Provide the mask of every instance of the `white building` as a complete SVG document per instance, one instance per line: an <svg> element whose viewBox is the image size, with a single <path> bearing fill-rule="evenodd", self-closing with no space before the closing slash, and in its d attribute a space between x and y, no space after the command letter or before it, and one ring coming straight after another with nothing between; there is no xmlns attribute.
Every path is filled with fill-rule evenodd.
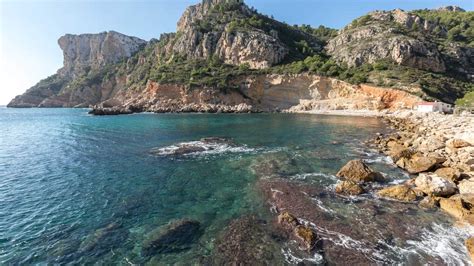
<svg viewBox="0 0 474 266"><path fill-rule="evenodd" d="M420 112L436 112L451 113L453 112L453 108L452 105L446 103L440 102L420 102L422 103L418 103L416 107L416 110Z"/></svg>

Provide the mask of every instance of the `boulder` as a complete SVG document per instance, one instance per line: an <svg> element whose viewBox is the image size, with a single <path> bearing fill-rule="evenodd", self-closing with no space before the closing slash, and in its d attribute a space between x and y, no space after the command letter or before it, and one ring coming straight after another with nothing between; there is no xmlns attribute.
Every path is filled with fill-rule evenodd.
<svg viewBox="0 0 474 266"><path fill-rule="evenodd" d="M474 180L470 179L464 179L466 180L462 180L458 185L459 191L459 193L464 194L474 194Z"/></svg>
<svg viewBox="0 0 474 266"><path fill-rule="evenodd" d="M385 197L405 202L409 202L414 201L418 198L416 194L409 186L405 185L394 185L396 186L391 186L383 189L377 192L378 196Z"/></svg>
<svg viewBox="0 0 474 266"><path fill-rule="evenodd" d="M465 242L466 247L468 251L468 253L470 257L472 262L474 262L474 237L470 237L472 238L468 238Z"/></svg>
<svg viewBox="0 0 474 266"><path fill-rule="evenodd" d="M460 139L451 139L447 141L446 144L447 147L456 149L466 147L468 147L472 145L468 142L464 140Z"/></svg>
<svg viewBox="0 0 474 266"><path fill-rule="evenodd" d="M357 195L362 194L365 192L361 185L360 185L356 182L348 180L349 181L343 181L337 184L336 189L335 187L335 192L339 194L353 195Z"/></svg>
<svg viewBox="0 0 474 266"><path fill-rule="evenodd" d="M389 151L387 153L392 159L395 162L403 158L410 158L414 153L415 152L411 149L404 146L400 144L396 144L391 147L389 147Z"/></svg>
<svg viewBox="0 0 474 266"><path fill-rule="evenodd" d="M468 223L474 224L474 194L457 194L447 198L440 198L440 208L449 214L456 218L460 220L470 222Z"/></svg>
<svg viewBox="0 0 474 266"><path fill-rule="evenodd" d="M336 175L337 177L342 178L356 182L371 182L376 181L383 180L383 176L379 173L375 172L360 160L350 160L346 165L342 167Z"/></svg>
<svg viewBox="0 0 474 266"><path fill-rule="evenodd" d="M415 174L428 171L432 169L438 164L438 160L436 158L423 156L419 154L415 154L410 158L402 158L396 162L397 166L406 170L411 174Z"/></svg>
<svg viewBox="0 0 474 266"><path fill-rule="evenodd" d="M425 174L421 173L415 180L416 188L422 191L428 195L445 197L450 196L456 193L457 189L456 184L453 182L445 179L434 174Z"/></svg>
<svg viewBox="0 0 474 266"><path fill-rule="evenodd" d="M436 170L434 173L439 176L453 182L458 182L460 178L460 174L461 175L459 171L450 167L444 167Z"/></svg>
<svg viewBox="0 0 474 266"><path fill-rule="evenodd" d="M142 245L142 253L146 256L151 256L155 254L181 251L189 248L191 244L199 238L201 230L200 231L201 224L197 221L185 219L173 221L167 225L154 230L147 235Z"/></svg>

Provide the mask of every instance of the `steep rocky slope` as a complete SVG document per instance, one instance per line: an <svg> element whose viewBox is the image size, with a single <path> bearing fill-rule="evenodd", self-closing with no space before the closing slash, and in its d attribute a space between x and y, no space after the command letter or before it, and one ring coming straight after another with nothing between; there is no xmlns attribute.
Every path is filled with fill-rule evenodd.
<svg viewBox="0 0 474 266"><path fill-rule="evenodd" d="M176 33L162 34L159 40L153 39L148 42L115 32L95 34L65 35L58 42L64 54L64 66L54 75L41 81L26 92L11 101L9 107L85 107L97 105L101 113L111 113L147 111L163 112L182 111L233 112L322 109L375 109L409 107L421 98L441 99L450 103L474 87L469 80L473 74L472 44L464 40L446 41L452 29L444 20L433 20L433 16L441 17L447 14L467 14L468 19L473 13L451 8L435 11L406 12L401 10L373 12L357 20L338 32L324 27L291 26L259 13L239 0L205 0L187 9L179 20ZM373 83L369 87L360 83Z"/></svg>

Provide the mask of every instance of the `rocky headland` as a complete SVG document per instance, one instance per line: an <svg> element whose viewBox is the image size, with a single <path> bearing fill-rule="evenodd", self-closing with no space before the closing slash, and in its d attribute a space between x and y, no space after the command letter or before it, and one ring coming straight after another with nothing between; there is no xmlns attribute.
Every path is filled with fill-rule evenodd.
<svg viewBox="0 0 474 266"><path fill-rule="evenodd" d="M420 100L439 100L451 103L473 89L472 78L474 74L473 50L469 30L454 28L462 20L468 29L474 14L457 7L448 7L443 9L406 11L398 9L390 11L375 11L356 19L339 31L325 27L313 28L307 25L292 26L259 13L239 0L205 0L186 9L177 24L176 33L162 34L159 39L143 40L112 31L95 34L64 35L57 40L64 57L63 67L11 101L8 107L91 107L93 115L126 114L138 112L256 112L295 111L411 109Z"/></svg>

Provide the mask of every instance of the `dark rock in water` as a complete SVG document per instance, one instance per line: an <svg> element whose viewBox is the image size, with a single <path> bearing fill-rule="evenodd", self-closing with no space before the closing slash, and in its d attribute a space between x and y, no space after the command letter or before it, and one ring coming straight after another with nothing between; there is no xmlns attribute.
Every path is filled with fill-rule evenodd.
<svg viewBox="0 0 474 266"><path fill-rule="evenodd" d="M403 245L414 236L419 235L422 229L411 225L431 222L428 217L426 222L418 215L413 215L420 210L408 204L400 202L371 200L351 201L330 192L325 191L325 188L301 182L289 182L284 179L259 179L258 187L263 193L265 200L274 210L291 213L291 217L297 217L299 224L306 226L313 231L301 230L300 235L300 241L314 239L305 243L312 243L315 239L317 253L323 256L324 262L330 265L339 263L358 265L388 264L393 263L392 259L400 255L386 246ZM288 231L286 236L292 239L294 232ZM301 250L301 246L292 249L293 253ZM278 220L293 221L281 218ZM342 238L347 245L341 243ZM317 239L311 236L317 235Z"/></svg>
<svg viewBox="0 0 474 266"><path fill-rule="evenodd" d="M232 143L232 140L230 138L218 137L204 137L206 138L201 138L200 141L207 144L213 144L224 143L228 143L228 144Z"/></svg>
<svg viewBox="0 0 474 266"><path fill-rule="evenodd" d="M126 107L121 107L115 106L117 107L112 107L108 108L104 107L93 107L93 109L87 113L98 116L107 115L114 115L127 114L131 114L135 112L131 109Z"/></svg>
<svg viewBox="0 0 474 266"><path fill-rule="evenodd" d="M278 243L279 237L271 232L268 226L265 222L258 219L254 216L243 216L231 222L220 237L216 240L216 246L213 255L208 264L217 265L280 265L284 259L281 253Z"/></svg>
<svg viewBox="0 0 474 266"><path fill-rule="evenodd" d="M81 253L87 253L90 255L100 255L111 250L109 249L122 243L127 237L127 230L123 230L121 224L113 222L102 228L98 229L92 234L85 238L81 243L78 252Z"/></svg>
<svg viewBox="0 0 474 266"><path fill-rule="evenodd" d="M191 244L198 240L202 233L201 228L201 224L197 221L185 219L170 222L168 225L154 230L147 235L146 238L142 244L142 254L146 256L151 256L156 254L165 253L178 252L184 250L189 249Z"/></svg>

